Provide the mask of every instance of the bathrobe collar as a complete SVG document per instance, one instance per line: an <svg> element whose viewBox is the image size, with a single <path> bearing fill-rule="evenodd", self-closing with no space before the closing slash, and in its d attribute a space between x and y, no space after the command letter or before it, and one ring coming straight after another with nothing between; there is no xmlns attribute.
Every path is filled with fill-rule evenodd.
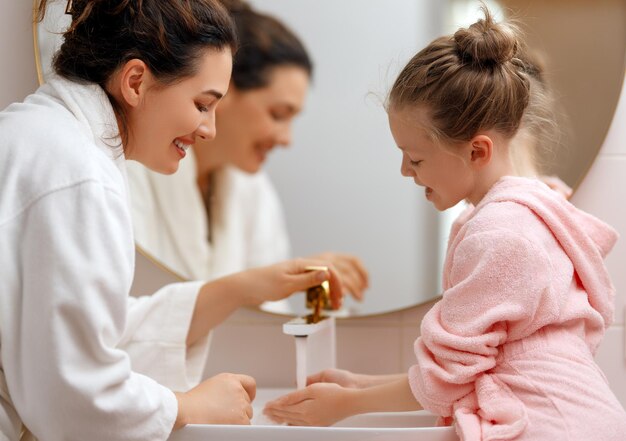
<svg viewBox="0 0 626 441"><path fill-rule="evenodd" d="M58 98L77 120L83 133L90 138L93 142L104 154L110 158L122 169L125 158L116 117L109 98L105 92L99 85L92 83L81 84L53 74L46 84L42 86L42 90L54 97Z"/></svg>

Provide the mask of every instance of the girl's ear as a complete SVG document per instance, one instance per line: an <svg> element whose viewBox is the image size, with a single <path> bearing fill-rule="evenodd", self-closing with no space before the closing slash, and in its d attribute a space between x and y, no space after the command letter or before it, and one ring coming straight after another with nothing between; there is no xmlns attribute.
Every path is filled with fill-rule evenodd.
<svg viewBox="0 0 626 441"><path fill-rule="evenodd" d="M470 142L469 154L470 164L477 167L482 167L490 163L493 153L493 142L489 136L485 135L476 135Z"/></svg>
<svg viewBox="0 0 626 441"><path fill-rule="evenodd" d="M123 99L124 103L130 107L135 107L139 106L143 99L146 92L154 80L147 66L142 60L136 59L131 59L125 63L118 73L117 80L119 89L119 93Z"/></svg>

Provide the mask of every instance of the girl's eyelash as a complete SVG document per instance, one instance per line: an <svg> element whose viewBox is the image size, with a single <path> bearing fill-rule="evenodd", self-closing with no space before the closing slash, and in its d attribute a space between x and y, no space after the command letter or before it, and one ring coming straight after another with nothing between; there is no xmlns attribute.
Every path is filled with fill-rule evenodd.
<svg viewBox="0 0 626 441"><path fill-rule="evenodd" d="M422 161L422 160L415 161L411 160L410 161L411 165L415 166L419 165Z"/></svg>

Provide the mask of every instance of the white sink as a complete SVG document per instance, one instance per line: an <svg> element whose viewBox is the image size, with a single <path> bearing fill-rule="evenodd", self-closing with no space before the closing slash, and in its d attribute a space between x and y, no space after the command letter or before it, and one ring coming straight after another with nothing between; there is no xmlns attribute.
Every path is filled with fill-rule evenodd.
<svg viewBox="0 0 626 441"><path fill-rule="evenodd" d="M436 416L424 411L397 413L371 413L348 418L331 427L304 427L273 425L263 417L262 411L266 402L291 391L287 389L259 389L254 404L254 415L251 426L219 425L189 425L175 432L168 440L173 441L212 441L216 440L247 441L253 440L264 441L391 441L459 441L453 427L435 427Z"/></svg>

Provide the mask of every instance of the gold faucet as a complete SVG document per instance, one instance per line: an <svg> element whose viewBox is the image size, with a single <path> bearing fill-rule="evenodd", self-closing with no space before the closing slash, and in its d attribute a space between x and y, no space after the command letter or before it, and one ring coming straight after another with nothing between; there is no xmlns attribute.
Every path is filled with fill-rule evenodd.
<svg viewBox="0 0 626 441"><path fill-rule="evenodd" d="M312 324L318 323L322 319L321 312L323 310L331 310L332 308L330 296L330 285L328 279L320 284L307 289L306 294L306 307L309 309L313 309L313 313L306 317L307 323ZM328 271L328 267L324 266L309 266L304 269L310 271Z"/></svg>

